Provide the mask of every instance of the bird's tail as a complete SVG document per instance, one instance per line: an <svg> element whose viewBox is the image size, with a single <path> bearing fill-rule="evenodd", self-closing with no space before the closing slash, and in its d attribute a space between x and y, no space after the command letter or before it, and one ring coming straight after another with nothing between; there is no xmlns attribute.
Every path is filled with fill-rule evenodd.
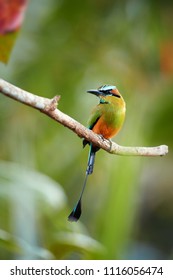
<svg viewBox="0 0 173 280"><path fill-rule="evenodd" d="M94 166L95 160L96 150L97 152L98 148L92 146L94 145L90 144L90 149L89 154L87 167L86 171L86 175L89 175L93 173Z"/></svg>
<svg viewBox="0 0 173 280"><path fill-rule="evenodd" d="M71 221L78 221L79 217L80 218L82 210L81 209L81 203L83 194L86 186L88 175L92 174L93 172L94 165L96 152L97 152L99 148L95 147L94 148L92 144L90 144L90 148L88 160L86 172L85 178L81 193L78 201L72 211L68 217L68 220Z"/></svg>

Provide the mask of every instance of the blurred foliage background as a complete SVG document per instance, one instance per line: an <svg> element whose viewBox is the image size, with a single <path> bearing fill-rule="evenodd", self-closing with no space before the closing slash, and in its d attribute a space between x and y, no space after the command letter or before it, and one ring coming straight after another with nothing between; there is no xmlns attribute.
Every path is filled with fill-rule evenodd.
<svg viewBox="0 0 173 280"><path fill-rule="evenodd" d="M166 143L169 147L169 154L161 158L127 157L113 156L103 151L98 151L94 173L89 179L83 202L83 213L79 223L68 223L67 217L78 197L83 182L87 160L88 148L82 150L82 141L72 132L33 109L0 95L0 259L173 259L173 159L172 154L173 140L173 39L172 35L173 17L173 1L135 0L87 0L83 1L51 0L31 0L26 15L25 21L14 48L8 65L0 65L0 77L30 92L50 98L58 94L62 95L58 108L85 125L92 107L98 103L96 97L87 94L86 90L105 84L112 84L117 86L126 101L127 109L125 125L115 140L118 144L132 146L155 146Z"/></svg>

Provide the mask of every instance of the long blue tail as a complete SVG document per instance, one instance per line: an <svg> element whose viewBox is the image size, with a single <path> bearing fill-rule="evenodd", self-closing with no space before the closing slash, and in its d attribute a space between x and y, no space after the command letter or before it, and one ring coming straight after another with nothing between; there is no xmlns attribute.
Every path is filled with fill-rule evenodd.
<svg viewBox="0 0 173 280"><path fill-rule="evenodd" d="M94 165L95 159L95 155L98 149L92 146L94 145L90 144L90 148L88 160L86 172L85 178L81 193L78 201L72 211L68 217L69 222L70 221L74 221L77 222L81 215L82 210L81 209L81 203L83 194L86 186L88 175L92 174L93 172Z"/></svg>

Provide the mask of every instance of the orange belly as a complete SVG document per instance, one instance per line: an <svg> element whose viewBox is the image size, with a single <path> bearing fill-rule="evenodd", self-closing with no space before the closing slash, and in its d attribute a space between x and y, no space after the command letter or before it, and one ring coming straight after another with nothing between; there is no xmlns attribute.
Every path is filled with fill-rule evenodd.
<svg viewBox="0 0 173 280"><path fill-rule="evenodd" d="M93 128L92 131L103 136L103 137L107 139L111 138L117 134L120 129L121 128L115 128L114 126L114 128L110 126L106 125L106 123L102 121L102 119L100 118Z"/></svg>

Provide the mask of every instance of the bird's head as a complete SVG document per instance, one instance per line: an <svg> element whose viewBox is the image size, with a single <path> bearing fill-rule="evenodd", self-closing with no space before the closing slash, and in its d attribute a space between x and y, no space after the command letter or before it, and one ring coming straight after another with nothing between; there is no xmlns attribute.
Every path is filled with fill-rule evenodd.
<svg viewBox="0 0 173 280"><path fill-rule="evenodd" d="M90 90L87 91L87 92L95 95L99 97L110 96L114 96L118 98L121 98L121 95L116 87L116 86L109 85L105 85L103 86L102 86L95 90L96 89Z"/></svg>
<svg viewBox="0 0 173 280"><path fill-rule="evenodd" d="M121 103L122 101L124 102L122 97L116 86L109 85L106 85L102 86L95 90L94 89L92 90L88 90L87 92L95 95L99 97L101 101L103 100L108 101L110 102L104 102L106 103L110 103L112 100L113 104L115 102Z"/></svg>

